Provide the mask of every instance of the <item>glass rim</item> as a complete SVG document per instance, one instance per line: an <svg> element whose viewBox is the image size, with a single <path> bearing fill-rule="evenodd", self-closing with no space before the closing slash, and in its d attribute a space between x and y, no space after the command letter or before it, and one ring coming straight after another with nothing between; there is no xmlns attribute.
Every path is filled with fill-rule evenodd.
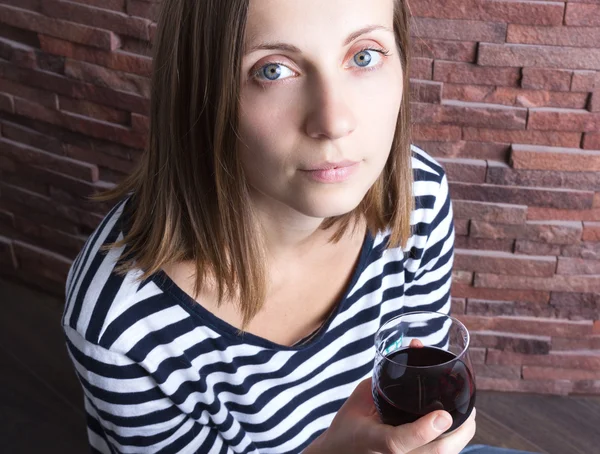
<svg viewBox="0 0 600 454"><path fill-rule="evenodd" d="M388 358L380 352L380 348L376 346L376 355L389 362L395 364L411 369L424 369L438 367L450 364L459 360L465 355L470 345L470 333L464 324L456 318L450 315L434 311L417 311L413 312L408 312L395 317L389 320L382 326L378 329L375 335L375 339L387 326L398 319L413 315L426 314L435 315L449 319L463 329L466 334L466 342L460 353L454 358L445 362L429 366L415 366L398 363Z"/></svg>

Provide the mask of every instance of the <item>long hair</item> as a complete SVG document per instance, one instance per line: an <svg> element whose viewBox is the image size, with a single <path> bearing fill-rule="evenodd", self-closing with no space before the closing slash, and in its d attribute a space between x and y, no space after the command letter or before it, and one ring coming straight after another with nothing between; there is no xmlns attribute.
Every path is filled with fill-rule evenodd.
<svg viewBox="0 0 600 454"><path fill-rule="evenodd" d="M209 281L216 286L220 305L226 298L235 302L243 317L243 330L262 307L266 292L265 252L249 199L248 187L236 148L240 92L240 75L249 0L164 0L154 41L150 123L148 145L135 170L116 187L92 197L96 201L110 201L131 196L126 217L129 221L122 240L105 245L105 249L127 245L127 254L121 257L114 271L123 274L135 267L141 270L140 280L146 279L167 264L184 261L195 263L194 297ZM411 233L410 218L414 205L410 142L409 77L409 16L405 0L394 0L394 31L403 71L403 96L390 155L382 173L354 211L345 215L326 219L320 228L337 227L330 240L339 241L347 229L358 219L364 218L372 234L390 229L390 247L405 245Z"/></svg>

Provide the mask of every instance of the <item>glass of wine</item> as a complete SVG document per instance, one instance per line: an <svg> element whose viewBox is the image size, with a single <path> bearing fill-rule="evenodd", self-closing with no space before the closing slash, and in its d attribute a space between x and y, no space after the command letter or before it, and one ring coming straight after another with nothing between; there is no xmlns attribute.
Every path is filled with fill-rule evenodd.
<svg viewBox="0 0 600 454"><path fill-rule="evenodd" d="M468 351L469 343L469 334L465 326L455 318L436 312L411 312L391 319L380 328L375 337L375 345L376 351L372 387L373 399L383 423L396 426L413 422L434 410L445 410L453 417L453 424L445 433L453 431L467 420L475 404L475 382L473 370Z"/></svg>

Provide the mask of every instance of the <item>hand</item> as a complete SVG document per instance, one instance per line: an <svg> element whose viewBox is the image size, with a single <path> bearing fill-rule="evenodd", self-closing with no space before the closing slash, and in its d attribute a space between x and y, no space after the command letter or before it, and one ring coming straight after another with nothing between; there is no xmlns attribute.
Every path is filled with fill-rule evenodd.
<svg viewBox="0 0 600 454"><path fill-rule="evenodd" d="M450 454L457 454L465 447L475 434L475 408L467 421L450 434L440 437L452 424L450 413L440 410L430 413L413 423L394 427L382 423L376 410L371 393L371 378L361 382L336 415L330 427L305 450L304 454Z"/></svg>

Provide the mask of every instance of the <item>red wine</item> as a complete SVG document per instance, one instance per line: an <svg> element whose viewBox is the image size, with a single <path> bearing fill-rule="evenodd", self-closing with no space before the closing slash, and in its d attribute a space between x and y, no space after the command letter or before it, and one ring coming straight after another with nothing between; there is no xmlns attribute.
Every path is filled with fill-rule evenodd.
<svg viewBox="0 0 600 454"><path fill-rule="evenodd" d="M418 348L407 348L392 352L376 365L373 393L375 404L384 423L395 426L413 422L434 410L445 410L452 415L453 423L448 432L458 428L469 416L475 403L475 387L471 372L464 362L456 359L455 355L447 351L432 347L422 347Z"/></svg>

